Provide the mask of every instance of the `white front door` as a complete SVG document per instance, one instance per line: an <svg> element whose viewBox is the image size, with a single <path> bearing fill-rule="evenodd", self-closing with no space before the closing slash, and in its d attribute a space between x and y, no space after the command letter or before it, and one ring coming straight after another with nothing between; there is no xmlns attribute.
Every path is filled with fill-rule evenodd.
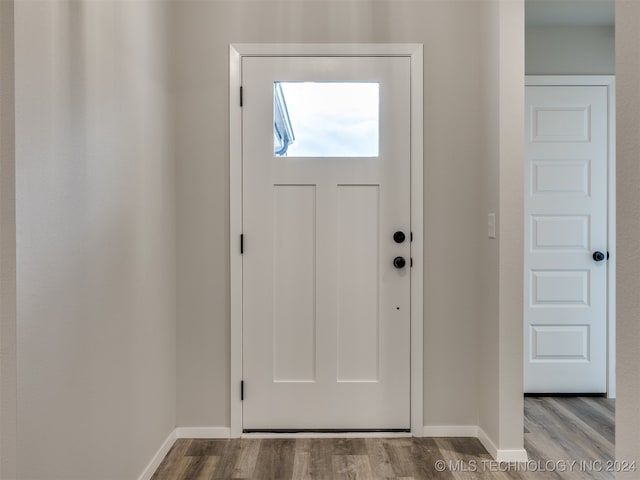
<svg viewBox="0 0 640 480"><path fill-rule="evenodd" d="M526 86L525 243L525 339L524 384L526 393L605 393L607 364L607 201L608 119L608 94L606 86Z"/></svg>
<svg viewBox="0 0 640 480"><path fill-rule="evenodd" d="M406 57L242 57L243 106L242 111L243 204L243 379L244 383L243 430L410 429L410 59Z"/></svg>

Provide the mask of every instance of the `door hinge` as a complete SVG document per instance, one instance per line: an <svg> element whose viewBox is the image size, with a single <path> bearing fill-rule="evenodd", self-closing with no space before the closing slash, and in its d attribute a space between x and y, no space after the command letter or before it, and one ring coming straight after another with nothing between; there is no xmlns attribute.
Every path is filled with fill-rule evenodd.
<svg viewBox="0 0 640 480"><path fill-rule="evenodd" d="M244 399L244 383L243 379L240 383L240 400L243 401Z"/></svg>
<svg viewBox="0 0 640 480"><path fill-rule="evenodd" d="M414 233L410 232L410 242L414 241L413 240L413 234Z"/></svg>
<svg viewBox="0 0 640 480"><path fill-rule="evenodd" d="M243 88L241 85L240 90L240 107L243 107Z"/></svg>
<svg viewBox="0 0 640 480"><path fill-rule="evenodd" d="M410 261L410 268L414 267L413 266L413 260L411 256Z"/></svg>
<svg viewBox="0 0 640 480"><path fill-rule="evenodd" d="M243 254L244 252L244 236L242 233L240 236L240 253Z"/></svg>

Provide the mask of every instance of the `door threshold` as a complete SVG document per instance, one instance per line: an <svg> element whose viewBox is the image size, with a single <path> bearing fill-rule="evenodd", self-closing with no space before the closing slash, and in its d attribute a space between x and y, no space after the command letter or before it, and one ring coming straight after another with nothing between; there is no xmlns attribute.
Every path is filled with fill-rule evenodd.
<svg viewBox="0 0 640 480"><path fill-rule="evenodd" d="M608 393L604 392L602 393L524 393L524 397L527 398L552 397L570 398L573 397L601 397L606 398Z"/></svg>
<svg viewBox="0 0 640 480"><path fill-rule="evenodd" d="M242 438L389 438L412 437L411 429L243 429Z"/></svg>
<svg viewBox="0 0 640 480"><path fill-rule="evenodd" d="M241 433L376 433L380 432L397 433L411 433L411 429L407 428L245 428Z"/></svg>

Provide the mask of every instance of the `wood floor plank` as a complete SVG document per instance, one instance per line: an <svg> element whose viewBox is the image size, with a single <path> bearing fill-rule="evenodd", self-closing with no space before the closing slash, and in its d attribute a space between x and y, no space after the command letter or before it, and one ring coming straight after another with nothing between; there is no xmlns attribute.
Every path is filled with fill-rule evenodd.
<svg viewBox="0 0 640 480"><path fill-rule="evenodd" d="M309 476L315 480L332 480L332 466L331 459L334 450L331 439L321 438L323 439L315 439L311 440L310 447Z"/></svg>
<svg viewBox="0 0 640 480"><path fill-rule="evenodd" d="M608 410L612 415L615 415L615 400L613 399L606 398L602 397L597 398L589 399L591 401L595 404L603 408Z"/></svg>
<svg viewBox="0 0 640 480"><path fill-rule="evenodd" d="M571 399L559 398L545 398L538 401L542 405L541 412L545 415L547 423L552 423L544 430L537 431L535 435L531 434L525 434L525 447L532 458L538 461L555 460L561 460L566 462L577 461L600 461L605 462L613 458L614 452L613 443L609 441L586 422L582 420L574 406L575 402ZM607 472L587 472L576 471L572 472L563 472L560 478L575 479L587 478L591 480L614 478ZM588 404L593 404L593 399L587 398L583 400ZM609 427L613 428L613 421Z"/></svg>
<svg viewBox="0 0 640 480"><path fill-rule="evenodd" d="M233 439L231 440L226 440L226 445L218 461L214 472L213 479L228 479L233 478L235 467L241 452L241 439Z"/></svg>
<svg viewBox="0 0 640 480"><path fill-rule="evenodd" d="M497 479L501 476L502 472L498 471L492 471L490 462L493 460L479 440L475 438L469 438L452 437L448 438L436 438L435 441L443 454L451 463L453 469L454 465L458 470L453 472L454 478L462 480L490 480Z"/></svg>
<svg viewBox="0 0 640 480"><path fill-rule="evenodd" d="M545 408L545 398L537 398L527 398L525 401L524 423L528 431L534 432L535 431L547 431L557 425L557 421L553 418L550 418Z"/></svg>
<svg viewBox="0 0 640 480"><path fill-rule="evenodd" d="M293 472L292 477L293 479L308 480L313 478L310 473L310 461L311 455L309 451L298 451L296 450L294 454Z"/></svg>
<svg viewBox="0 0 640 480"><path fill-rule="evenodd" d="M189 471L193 462L197 460L198 457L188 456L184 456L176 462L176 467L173 472L171 477L168 477L174 480L185 480L189 479L188 474Z"/></svg>
<svg viewBox="0 0 640 480"><path fill-rule="evenodd" d="M312 479L311 470L311 445L312 439L306 439L300 438L296 440L294 450L293 479L309 480Z"/></svg>
<svg viewBox="0 0 640 480"><path fill-rule="evenodd" d="M189 464L180 478L180 480L211 480L213 476L219 457L215 456L193 456L189 457L185 457L191 460Z"/></svg>
<svg viewBox="0 0 640 480"><path fill-rule="evenodd" d="M384 439L376 438L367 438L365 442L372 472L374 478L379 479L393 478L395 475L388 456L384 447Z"/></svg>
<svg viewBox="0 0 640 480"><path fill-rule="evenodd" d="M553 461L555 462L570 459L570 455L560 444L548 442L548 438L544 433L532 432L525 435L525 445L530 461L538 463L540 462ZM551 480L565 480L558 472L548 472L544 475Z"/></svg>
<svg viewBox="0 0 640 480"><path fill-rule="evenodd" d="M339 439L333 439L330 443L333 455L367 455L367 448L365 439L361 438L341 438Z"/></svg>
<svg viewBox="0 0 640 480"><path fill-rule="evenodd" d="M255 468L254 478L266 480L287 480L292 479L295 447L295 440L291 439L275 439L268 442L262 441Z"/></svg>
<svg viewBox="0 0 640 480"><path fill-rule="evenodd" d="M443 456L437 444L437 438L419 438L415 439L412 451L412 457L414 458L413 465L414 474L416 478L437 478L441 480L453 479L453 475L448 471L439 472L436 468L436 462L443 460Z"/></svg>
<svg viewBox="0 0 640 480"><path fill-rule="evenodd" d="M607 411L603 411L597 402L590 402L586 401L582 398L568 398L562 404L571 411L586 424L591 428L595 430L606 439L609 443L613 444L615 440L615 430L612 415Z"/></svg>
<svg viewBox="0 0 640 480"><path fill-rule="evenodd" d="M228 441L223 439L193 439L190 446L187 451L186 456L221 456L226 448Z"/></svg>
<svg viewBox="0 0 640 480"><path fill-rule="evenodd" d="M615 440L615 412L610 411L608 407L600 402L601 399L595 399L599 401L590 402L586 402L595 410L596 410L601 417L606 423L605 428L609 429L613 434Z"/></svg>
<svg viewBox="0 0 640 480"><path fill-rule="evenodd" d="M261 439L241 439L238 441L239 447L239 455L233 470L232 477L241 479L248 478L252 478L256 465L261 445Z"/></svg>
<svg viewBox="0 0 640 480"><path fill-rule="evenodd" d="M569 453L573 453L573 458L579 458L605 460L613 451L613 442L608 441L602 434L580 418L578 414L568 406L567 402L560 402L556 399L550 399L548 405L548 410L553 412L565 418L566 430L565 428L566 438L565 445L570 443L575 447Z"/></svg>
<svg viewBox="0 0 640 480"><path fill-rule="evenodd" d="M477 461L478 459L457 450L455 445L459 445L463 442L452 442L456 439L450 438L436 438L435 442L438 447L441 458L447 467L446 472L450 474L456 480L469 480L482 479L486 478L484 472L478 468L478 464L469 462L469 460ZM467 445L465 451L471 448ZM475 439L466 439L470 441Z"/></svg>
<svg viewBox="0 0 640 480"><path fill-rule="evenodd" d="M385 451L392 466L395 476L400 477L411 477L416 476L416 470L412 454L415 447L409 446L404 446L395 444L389 441L384 444Z"/></svg>
<svg viewBox="0 0 640 480"><path fill-rule="evenodd" d="M220 457L216 457L210 456L212 457L205 457L204 463L201 469L198 473L194 480L211 480L214 478L214 474L219 458Z"/></svg>
<svg viewBox="0 0 640 480"><path fill-rule="evenodd" d="M462 457L474 458L475 457L490 459L490 456L482 444L477 438L455 437L450 437L446 439L452 450Z"/></svg>
<svg viewBox="0 0 640 480"><path fill-rule="evenodd" d="M334 480L373 480L373 475L368 455L332 455L332 470Z"/></svg>
<svg viewBox="0 0 640 480"><path fill-rule="evenodd" d="M178 439L169 451L154 474L151 480L171 480L175 479L174 472L180 461L185 455L191 443L191 439Z"/></svg>

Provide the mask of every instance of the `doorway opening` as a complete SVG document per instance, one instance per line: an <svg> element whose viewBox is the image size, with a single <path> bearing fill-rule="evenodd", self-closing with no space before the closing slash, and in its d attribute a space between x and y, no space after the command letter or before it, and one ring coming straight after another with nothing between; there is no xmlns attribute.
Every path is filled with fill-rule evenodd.
<svg viewBox="0 0 640 480"><path fill-rule="evenodd" d="M230 46L231 218L231 434L235 437L270 431L370 431L382 429L395 434L422 433L422 45L274 45L262 44ZM321 129L332 125L330 107L344 109L346 102L357 119L356 126L365 141L354 145L331 141L353 125L340 125L329 134ZM308 416L308 402L285 402L294 396L326 401L326 415ZM358 410L358 397L380 398L380 412ZM336 294L335 280L358 290L344 297ZM350 324L359 319L373 323L365 327ZM332 403L354 399L352 407ZM339 102L345 88L356 90ZM280 418L271 406L282 405ZM385 413L384 404L399 406ZM323 122L306 120L321 114ZM318 105L318 95L331 98ZM401 168L396 159L406 159L406 166ZM375 400L359 404L376 407ZM268 416L259 412L269 406ZM404 197L405 206L395 205ZM317 70L318 62L328 66Z"/></svg>
<svg viewBox="0 0 640 480"><path fill-rule="evenodd" d="M605 1L551 2L525 0L526 126L525 133L524 352L525 448L533 459L564 458L606 460L614 458L615 364L615 26L614 2ZM584 434L593 439L594 449L582 448L578 437Z"/></svg>

